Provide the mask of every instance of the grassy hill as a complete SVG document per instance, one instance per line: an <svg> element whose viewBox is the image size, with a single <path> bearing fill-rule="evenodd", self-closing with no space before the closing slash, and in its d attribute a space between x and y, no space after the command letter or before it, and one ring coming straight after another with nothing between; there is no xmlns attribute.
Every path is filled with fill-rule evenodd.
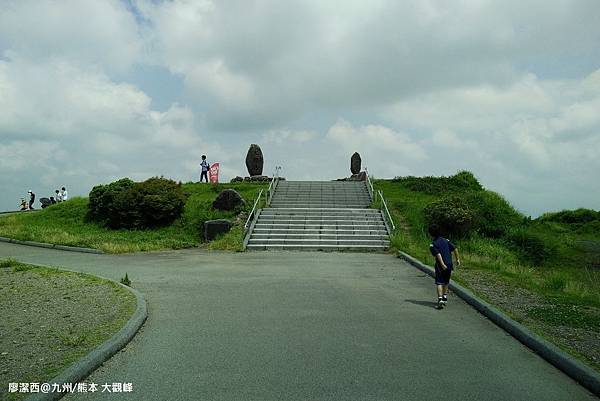
<svg viewBox="0 0 600 401"><path fill-rule="evenodd" d="M392 249L405 251L431 266L434 261L427 248L431 240L427 233L427 226L432 217L459 221L459 229L447 235L459 246L464 267L456 270L453 278L530 328L600 370L600 213L583 209L546 214L536 219L531 219L518 212L499 195L484 189L470 173L464 172L451 177L401 177L391 180L374 180L374 187L382 191L397 227L392 239ZM442 216L432 216L432 209L437 209Z"/></svg>
<svg viewBox="0 0 600 401"><path fill-rule="evenodd" d="M99 249L108 253L119 253L168 249L178 249L198 246L201 242L204 221L225 218L236 222L231 232L207 245L210 249L222 249L239 250L242 239L244 221L237 219L235 213L212 210L212 202L222 189L231 188L239 192L247 202L246 208L248 212L260 189L266 189L268 185L251 183L221 184L206 184L188 183L183 185L183 191L188 195L183 215L170 226L145 230L113 230L85 220L88 198L74 198L66 202L54 205L35 213L21 213L0 217L0 236L23 240L35 241L56 244Z"/></svg>

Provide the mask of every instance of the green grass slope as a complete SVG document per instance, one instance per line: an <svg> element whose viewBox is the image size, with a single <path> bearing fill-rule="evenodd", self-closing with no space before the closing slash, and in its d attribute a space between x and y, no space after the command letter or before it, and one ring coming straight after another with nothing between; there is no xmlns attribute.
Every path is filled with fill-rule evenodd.
<svg viewBox="0 0 600 401"><path fill-rule="evenodd" d="M431 240L427 232L428 210L448 204L471 213L474 222L466 232L448 236L458 245L464 267L456 270L453 278L553 342L600 370L600 229L600 213L585 210L550 213L533 220L520 214L500 196L468 181L464 182L454 177L404 177L391 180L375 180L374 186L383 193L397 228L392 237L392 249L405 251L432 266L434 261L427 248Z"/></svg>
<svg viewBox="0 0 600 401"><path fill-rule="evenodd" d="M219 219L228 219L235 223L231 232L207 245L208 249L217 249L240 250L243 232L243 221L238 220L234 212L223 212L212 209L212 202L222 189L231 188L239 192L247 203L246 208L249 212L260 189L267 188L265 184L244 183L228 184L208 184L188 183L183 185L183 190L188 196L183 215L170 226L146 230L113 230L85 220L88 198L74 198L66 202L54 205L35 213L18 213L0 217L0 236L21 240L25 240L72 246L99 249L108 253L118 253L187 248L197 246L201 243L202 237L203 223L208 220Z"/></svg>

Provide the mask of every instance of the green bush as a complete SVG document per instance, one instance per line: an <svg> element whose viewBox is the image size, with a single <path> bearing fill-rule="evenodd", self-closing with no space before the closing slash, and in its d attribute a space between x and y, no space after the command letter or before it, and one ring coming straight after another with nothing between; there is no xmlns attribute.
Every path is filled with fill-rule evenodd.
<svg viewBox="0 0 600 401"><path fill-rule="evenodd" d="M131 286L131 281L128 277L128 273L126 272L125 276L120 279L120 283L126 286Z"/></svg>
<svg viewBox="0 0 600 401"><path fill-rule="evenodd" d="M519 227L510 231L504 238L506 243L521 254L526 259L535 265L542 265L552 257L556 249L556 245L547 238L546 238L532 229L527 227Z"/></svg>
<svg viewBox="0 0 600 401"><path fill-rule="evenodd" d="M590 209L581 208L574 210L564 210L559 212L551 213L547 213L543 215L538 219L541 221L549 221L567 224L584 224L596 221L600 221L600 212L595 211Z"/></svg>
<svg viewBox="0 0 600 401"><path fill-rule="evenodd" d="M89 221L95 221L106 225L109 217L113 215L113 207L116 196L133 187L136 183L128 178L124 178L106 185L100 185L93 187L89 195L88 210L86 217Z"/></svg>
<svg viewBox="0 0 600 401"><path fill-rule="evenodd" d="M171 180L160 177L155 177L139 183L135 183L127 179L120 180L106 186L94 187L90 196L90 200L88 212L88 218L99 222L111 228L141 229L169 225L182 214L185 204L185 197L182 190L181 185ZM92 203L92 192L98 200Z"/></svg>
<svg viewBox="0 0 600 401"><path fill-rule="evenodd" d="M440 195L447 194L448 192L465 191L481 191L483 188L476 178L471 172L465 171L461 171L454 175L449 177L434 177L430 176L422 177L416 177L412 176L404 177L397 177L392 180L393 182L397 182L402 184L410 190L429 194Z"/></svg>
<svg viewBox="0 0 600 401"><path fill-rule="evenodd" d="M495 238L500 238L513 228L523 222L524 216L515 210L503 197L496 193L491 191L468 192L464 198L466 203L474 213L474 229L480 234L486 237Z"/></svg>
<svg viewBox="0 0 600 401"><path fill-rule="evenodd" d="M594 221L587 223L579 225L576 229L576 232L582 234L591 234L595 236L597 236L600 231L600 220L598 221Z"/></svg>
<svg viewBox="0 0 600 401"><path fill-rule="evenodd" d="M475 222L475 214L469 206L461 197L455 196L449 196L435 201L427 205L424 209L425 225L437 224L441 229L443 235L454 237L462 237L466 236L473 226Z"/></svg>
<svg viewBox="0 0 600 401"><path fill-rule="evenodd" d="M9 259L0 260L0 268L11 267L15 266L19 264L16 260L12 258L7 258Z"/></svg>

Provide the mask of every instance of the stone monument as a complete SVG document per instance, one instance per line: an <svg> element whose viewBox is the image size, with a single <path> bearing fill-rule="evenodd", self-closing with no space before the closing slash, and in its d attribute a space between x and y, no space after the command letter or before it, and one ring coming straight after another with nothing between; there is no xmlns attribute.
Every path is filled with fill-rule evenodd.
<svg viewBox="0 0 600 401"><path fill-rule="evenodd" d="M246 165L250 176L261 176L263 172L263 167L264 161L262 152L260 147L256 144L251 144L246 157Z"/></svg>
<svg viewBox="0 0 600 401"><path fill-rule="evenodd" d="M355 152L351 157L350 168L352 175L359 174L361 170L361 158L359 153Z"/></svg>

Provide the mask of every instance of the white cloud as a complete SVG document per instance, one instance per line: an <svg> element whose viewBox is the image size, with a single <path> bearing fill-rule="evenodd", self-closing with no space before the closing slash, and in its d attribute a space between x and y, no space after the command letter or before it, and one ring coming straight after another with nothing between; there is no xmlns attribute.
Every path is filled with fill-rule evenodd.
<svg viewBox="0 0 600 401"><path fill-rule="evenodd" d="M350 153L355 149L361 149L365 154L369 154L375 159L378 154L384 157L399 157L410 160L423 160L427 158L426 154L421 145L412 140L409 135L404 133L395 131L387 127L379 125L369 125L357 127L344 120L340 120L328 130L327 137L334 145L340 146Z"/></svg>
<svg viewBox="0 0 600 401"><path fill-rule="evenodd" d="M402 2L385 0L333 2L280 1L106 0L4 0L0 12L0 148L3 188L19 188L26 182L45 187L64 180L84 194L94 184L127 175L137 178L160 174L188 180L196 177L198 155L206 153L211 161L221 161L225 177L245 173L243 160L249 143L262 144L267 174L274 165L283 165L287 178L326 179L347 176L350 155L357 150L376 176L450 174L459 169L473 170L486 185L508 195L515 204L534 213L551 208L586 206L599 207L600 194L592 172L598 170L600 86L599 54L600 28L596 21L600 6L596 0L516 1L499 2L471 0L449 3L421 0Z"/></svg>
<svg viewBox="0 0 600 401"><path fill-rule="evenodd" d="M594 150L600 145L600 88L597 84L598 71L578 80L542 80L528 74L509 86L491 85L464 87L431 93L398 102L381 113L389 123L405 126L410 131L424 132L431 137L422 144L439 156L431 162L435 165L469 169L480 175L485 184L504 193L516 204L534 214L550 209L584 206L599 208L590 194L599 192L595 188L593 171L600 170L600 164ZM585 195L580 189L587 188Z"/></svg>
<svg viewBox="0 0 600 401"><path fill-rule="evenodd" d="M316 131L280 129L282 130L271 130L264 134L262 139L265 143L288 144L296 144L308 142L314 140L320 136Z"/></svg>
<svg viewBox="0 0 600 401"><path fill-rule="evenodd" d="M140 57L143 47L135 18L127 9L124 2L117 0L62 0L58 2L50 0L3 0L0 13L0 53L7 49L19 53L22 57L38 61L68 59L74 62L122 72L127 69Z"/></svg>

